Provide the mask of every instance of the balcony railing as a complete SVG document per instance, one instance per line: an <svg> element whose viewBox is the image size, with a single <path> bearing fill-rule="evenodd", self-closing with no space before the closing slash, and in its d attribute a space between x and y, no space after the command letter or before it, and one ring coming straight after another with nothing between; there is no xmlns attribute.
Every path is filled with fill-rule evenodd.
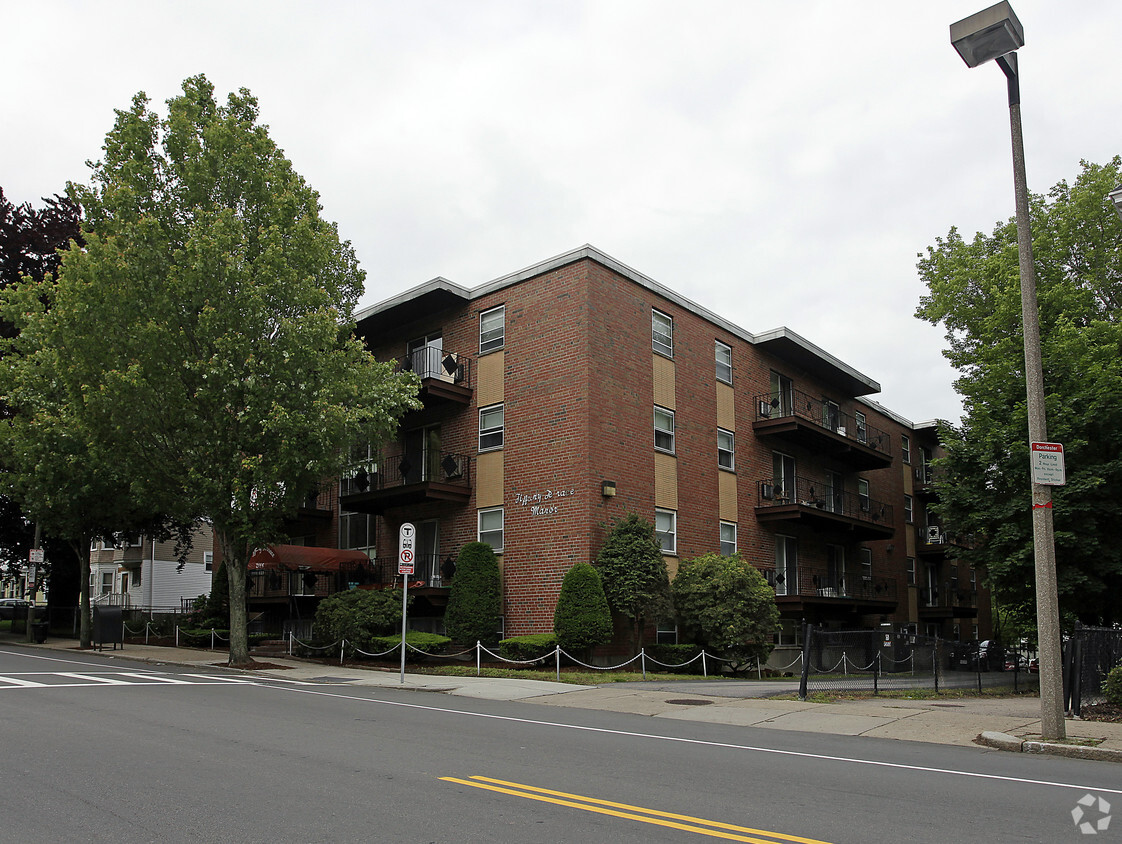
<svg viewBox="0 0 1122 844"><path fill-rule="evenodd" d="M794 564L784 567L761 569L761 573L776 592L777 597L794 597L856 600L866 602L895 602L897 595L896 582L894 578L864 573L859 565L821 568L798 564Z"/></svg>
<svg viewBox="0 0 1122 844"><path fill-rule="evenodd" d="M471 380L471 360L467 355L433 347L426 347L417 349L398 359L399 368L403 371L413 372L421 378L423 394L444 399L451 399L459 401L470 401L472 387Z"/></svg>
<svg viewBox="0 0 1122 844"><path fill-rule="evenodd" d="M919 529L919 546L917 550L920 554L929 553L936 553L957 550L972 550L975 546L975 540L973 535L946 531L937 525Z"/></svg>
<svg viewBox="0 0 1122 844"><path fill-rule="evenodd" d="M340 480L340 503L345 509L357 512L375 513L391 507L430 501L447 501L465 503L471 495L470 456L463 454L430 450L405 451L389 450L378 458L366 460L352 465Z"/></svg>
<svg viewBox="0 0 1122 844"><path fill-rule="evenodd" d="M919 609L951 608L956 609L964 608L977 609L977 592L954 581L945 581L939 586L921 588L919 596Z"/></svg>
<svg viewBox="0 0 1122 844"><path fill-rule="evenodd" d="M889 536L894 532L893 506L864 495L833 488L826 481L797 477L793 479L764 479L757 483L757 516L765 520L796 519L808 518L812 520L857 523L872 529L875 534Z"/></svg>
<svg viewBox="0 0 1122 844"><path fill-rule="evenodd" d="M884 454L891 460L891 438L889 433L873 426L853 415L843 412L836 404L796 390L789 390L777 396L769 392L755 396L756 422L775 421L786 418L794 418L806 422Z"/></svg>

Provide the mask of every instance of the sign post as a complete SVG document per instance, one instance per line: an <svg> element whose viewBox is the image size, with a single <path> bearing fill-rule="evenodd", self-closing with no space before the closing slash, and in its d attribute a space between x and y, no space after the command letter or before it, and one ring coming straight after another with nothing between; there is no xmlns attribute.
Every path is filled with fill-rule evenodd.
<svg viewBox="0 0 1122 844"><path fill-rule="evenodd" d="M414 573L415 547L415 526L411 523L405 522L399 528L399 550L398 573L403 579L402 620L401 649L400 676L399 682L404 685L406 650L407 606L408 577Z"/></svg>

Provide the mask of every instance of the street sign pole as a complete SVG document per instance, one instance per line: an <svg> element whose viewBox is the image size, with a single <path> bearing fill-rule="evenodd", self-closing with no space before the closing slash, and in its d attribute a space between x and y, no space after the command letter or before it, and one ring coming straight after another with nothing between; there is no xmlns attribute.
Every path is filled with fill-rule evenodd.
<svg viewBox="0 0 1122 844"><path fill-rule="evenodd" d="M399 555L398 572L403 578L402 601L402 621L401 644L400 675L399 683L404 684L406 654L407 604L407 597L409 577L414 572L414 556L415 528L413 524L406 522L401 525L399 531Z"/></svg>

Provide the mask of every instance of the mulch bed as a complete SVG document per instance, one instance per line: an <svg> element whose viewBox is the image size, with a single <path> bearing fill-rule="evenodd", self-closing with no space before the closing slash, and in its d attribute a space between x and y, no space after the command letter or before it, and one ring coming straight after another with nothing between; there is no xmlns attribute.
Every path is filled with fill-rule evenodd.
<svg viewBox="0 0 1122 844"><path fill-rule="evenodd" d="M1081 720L1092 721L1122 723L1122 706L1115 704L1105 703L1081 706Z"/></svg>

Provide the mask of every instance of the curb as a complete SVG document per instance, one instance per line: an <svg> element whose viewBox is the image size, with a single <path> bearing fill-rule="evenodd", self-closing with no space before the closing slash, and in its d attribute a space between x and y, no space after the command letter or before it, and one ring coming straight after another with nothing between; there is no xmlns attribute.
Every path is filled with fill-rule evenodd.
<svg viewBox="0 0 1122 844"><path fill-rule="evenodd" d="M975 742L981 745L1004 751L1053 755L1079 759L1122 763L1122 751L1113 749L1081 745L1076 745L1033 740L1025 740L1003 733L992 731L984 731L976 737Z"/></svg>

